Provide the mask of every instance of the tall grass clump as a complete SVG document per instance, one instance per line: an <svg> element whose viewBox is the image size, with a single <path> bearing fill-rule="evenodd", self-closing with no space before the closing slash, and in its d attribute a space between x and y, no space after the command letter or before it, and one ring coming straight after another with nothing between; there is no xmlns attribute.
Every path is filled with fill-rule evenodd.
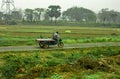
<svg viewBox="0 0 120 79"><path fill-rule="evenodd" d="M61 75L57 73L56 73L50 77L52 78L50 79L63 79Z"/></svg>
<svg viewBox="0 0 120 79"><path fill-rule="evenodd" d="M55 52L51 53L52 56L58 58L64 58L65 56L65 54L61 52Z"/></svg>
<svg viewBox="0 0 120 79"><path fill-rule="evenodd" d="M100 76L104 74L101 72L97 72L99 73L93 74L88 73L90 74L86 73L88 74L84 74L83 78L86 79L100 79Z"/></svg>
<svg viewBox="0 0 120 79"><path fill-rule="evenodd" d="M73 53L75 52L72 53L68 56L66 56L66 63L70 64L74 64L82 55L83 57L83 55L79 53Z"/></svg>

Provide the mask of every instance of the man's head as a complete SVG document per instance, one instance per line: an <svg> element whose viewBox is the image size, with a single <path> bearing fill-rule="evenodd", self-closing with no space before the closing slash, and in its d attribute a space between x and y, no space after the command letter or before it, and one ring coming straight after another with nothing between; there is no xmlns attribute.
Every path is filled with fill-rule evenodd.
<svg viewBox="0 0 120 79"><path fill-rule="evenodd" d="M58 34L60 32L57 31L56 33Z"/></svg>

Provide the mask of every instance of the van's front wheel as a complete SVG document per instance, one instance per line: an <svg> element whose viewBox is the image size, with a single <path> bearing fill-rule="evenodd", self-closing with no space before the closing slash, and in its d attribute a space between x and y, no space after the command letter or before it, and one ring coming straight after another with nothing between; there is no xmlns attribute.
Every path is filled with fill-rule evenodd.
<svg viewBox="0 0 120 79"><path fill-rule="evenodd" d="M58 47L62 48L63 46L64 48L64 42L63 44L62 42L58 44Z"/></svg>

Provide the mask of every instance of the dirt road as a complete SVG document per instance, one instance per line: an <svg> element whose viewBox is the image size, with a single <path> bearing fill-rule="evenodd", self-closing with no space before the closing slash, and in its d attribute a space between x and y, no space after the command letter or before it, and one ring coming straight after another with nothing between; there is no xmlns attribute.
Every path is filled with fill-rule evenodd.
<svg viewBox="0 0 120 79"><path fill-rule="evenodd" d="M28 51L41 50L48 50L61 49L68 49L81 48L95 47L111 46L120 46L120 42L106 42L102 43L88 43L74 44L65 44L63 48L59 48L56 46L49 46L51 47L47 49L43 49L36 45L37 46L10 46L4 47L0 47L0 52L14 51Z"/></svg>

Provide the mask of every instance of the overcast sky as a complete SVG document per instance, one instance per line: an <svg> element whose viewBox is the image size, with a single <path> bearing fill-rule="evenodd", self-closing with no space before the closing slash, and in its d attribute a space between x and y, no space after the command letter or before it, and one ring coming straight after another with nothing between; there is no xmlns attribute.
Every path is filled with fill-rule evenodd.
<svg viewBox="0 0 120 79"><path fill-rule="evenodd" d="M97 12L103 8L109 8L110 10L113 9L119 11L120 11L120 0L14 0L14 4L16 7L17 8L24 8L22 9L29 8L33 8L31 9L36 8L46 8L50 5L60 5L62 9L62 11L63 11L71 7L75 6L87 8L92 10L96 12ZM0 0L1 1L2 3L2 0ZM1 3L0 4L1 6Z"/></svg>

